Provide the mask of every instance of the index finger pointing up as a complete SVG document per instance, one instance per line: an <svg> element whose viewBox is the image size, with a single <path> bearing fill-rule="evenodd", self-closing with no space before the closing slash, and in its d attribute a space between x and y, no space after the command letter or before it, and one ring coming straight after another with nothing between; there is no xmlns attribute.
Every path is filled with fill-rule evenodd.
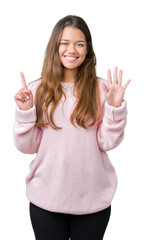
<svg viewBox="0 0 144 240"><path fill-rule="evenodd" d="M20 72L21 80L22 88L28 89L27 88L25 77L23 73L24 72Z"/></svg>

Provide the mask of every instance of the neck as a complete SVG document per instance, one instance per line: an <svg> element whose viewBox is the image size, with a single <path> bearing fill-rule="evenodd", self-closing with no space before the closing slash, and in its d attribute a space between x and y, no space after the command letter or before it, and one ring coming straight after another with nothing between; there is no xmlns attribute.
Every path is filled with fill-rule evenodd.
<svg viewBox="0 0 144 240"><path fill-rule="evenodd" d="M75 82L75 80L76 70L65 69L64 72L64 77L63 82Z"/></svg>

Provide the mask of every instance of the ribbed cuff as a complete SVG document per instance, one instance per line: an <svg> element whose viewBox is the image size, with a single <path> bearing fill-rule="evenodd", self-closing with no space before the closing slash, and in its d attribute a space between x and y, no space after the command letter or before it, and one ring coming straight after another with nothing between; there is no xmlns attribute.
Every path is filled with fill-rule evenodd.
<svg viewBox="0 0 144 240"><path fill-rule="evenodd" d="M17 107L19 106L16 106L15 111L15 118L18 122L27 123L31 122L35 122L37 117L36 116L36 108L34 104L33 107L31 109L27 110L21 110Z"/></svg>
<svg viewBox="0 0 144 240"><path fill-rule="evenodd" d="M111 106L106 102L105 103L105 111L104 118L106 118L113 121L118 121L124 119L127 115L127 104L125 100L123 100L122 105L119 107L118 108Z"/></svg>

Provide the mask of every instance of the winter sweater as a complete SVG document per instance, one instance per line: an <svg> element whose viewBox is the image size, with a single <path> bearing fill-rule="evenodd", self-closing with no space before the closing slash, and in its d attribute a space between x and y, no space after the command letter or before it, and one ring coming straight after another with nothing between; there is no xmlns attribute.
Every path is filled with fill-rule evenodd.
<svg viewBox="0 0 144 240"><path fill-rule="evenodd" d="M17 149L24 153L31 154L36 153L36 157L30 164L30 171L26 179L26 192L28 200L39 207L49 211L62 213L75 214L79 215L97 212L106 208L110 205L115 193L117 186L117 178L115 170L110 161L107 152L108 151L117 147L124 137L124 129L126 125L126 117L127 113L126 102L124 99L122 105L118 108L108 105L105 99L102 87L102 83L106 80L98 79L103 110L103 120L99 126L95 125L87 129L77 126L77 128L72 125L70 121L70 117L73 110L76 98L73 93L74 83L69 83L61 82L62 86L66 94L66 100L62 97L54 113L54 122L63 129L59 130L54 130L50 125L46 128L41 128L36 125L36 109L35 105L30 109L25 111L20 109L16 106L14 130L14 141ZM34 96L37 88L41 81L39 80L30 84L30 88Z"/></svg>

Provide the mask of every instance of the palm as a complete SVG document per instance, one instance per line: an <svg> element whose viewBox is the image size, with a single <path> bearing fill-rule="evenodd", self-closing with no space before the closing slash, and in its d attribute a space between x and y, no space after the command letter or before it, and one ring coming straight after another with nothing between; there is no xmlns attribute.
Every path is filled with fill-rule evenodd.
<svg viewBox="0 0 144 240"><path fill-rule="evenodd" d="M106 100L109 105L116 107L120 107L122 103L124 97L125 91L127 87L130 82L130 80L129 79L123 87L122 84L122 70L119 71L119 77L117 73L117 68L116 66L114 70L113 83L112 81L111 72L109 69L107 73L108 83L108 87L105 86L105 84L103 84L103 88Z"/></svg>
<svg viewBox="0 0 144 240"><path fill-rule="evenodd" d="M106 99L109 104L110 105L119 107L117 106L121 106L122 99L124 98L124 90L123 88L118 86L119 85L113 84L109 84L109 90L105 95Z"/></svg>

